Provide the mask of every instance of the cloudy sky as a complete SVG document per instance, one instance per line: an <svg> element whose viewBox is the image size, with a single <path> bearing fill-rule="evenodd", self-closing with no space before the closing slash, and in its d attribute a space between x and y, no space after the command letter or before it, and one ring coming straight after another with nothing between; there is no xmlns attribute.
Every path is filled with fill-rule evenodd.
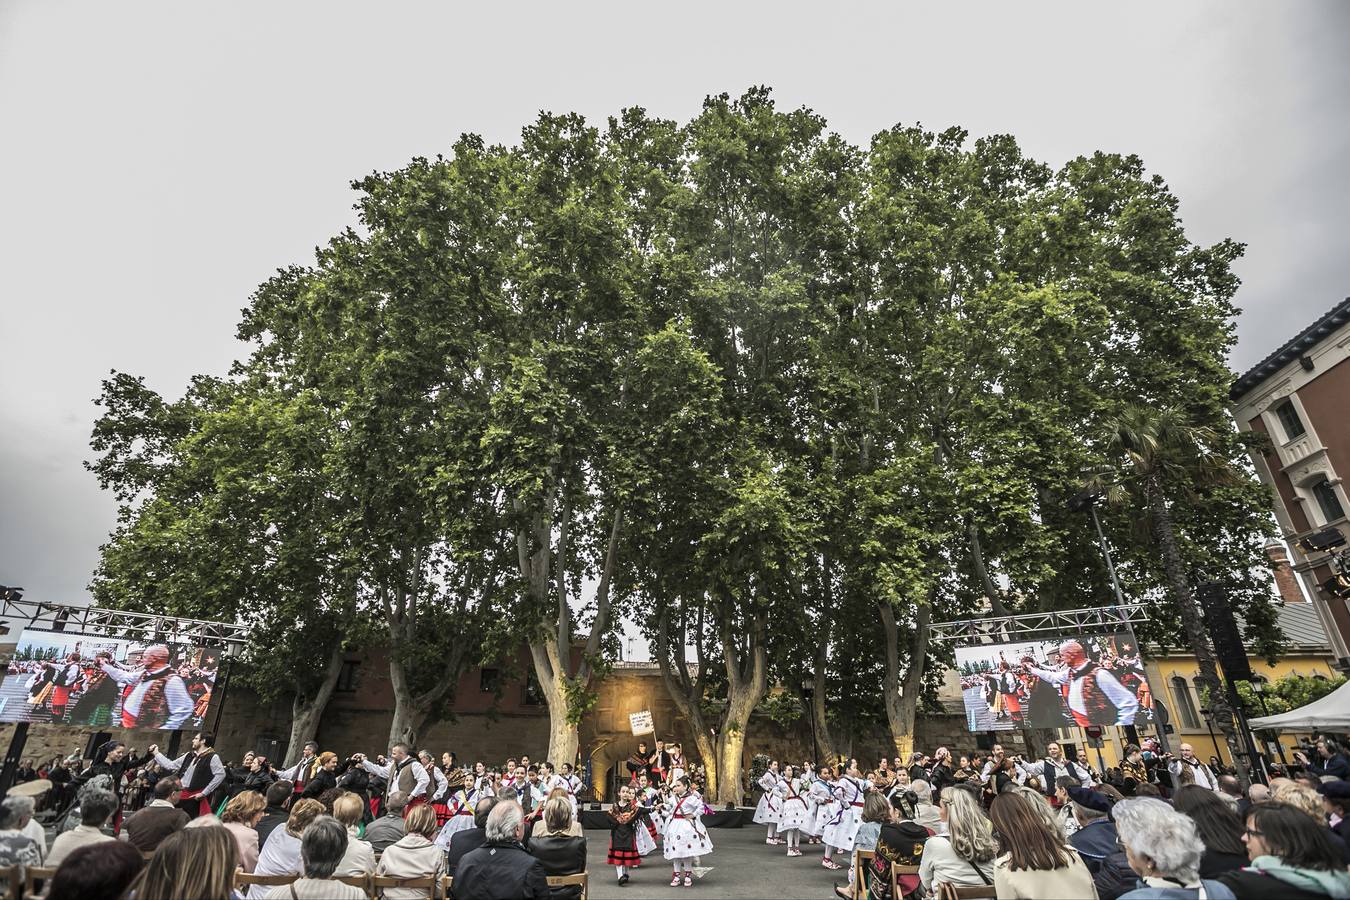
<svg viewBox="0 0 1350 900"><path fill-rule="evenodd" d="M35 600L80 601L114 512L83 465L100 380L112 368L144 375L153 388L176 397L192 373L222 373L242 349L231 337L249 292L279 266L311 260L313 248L353 220L349 179L445 150L462 131L509 143L539 110L577 110L595 121L632 104L678 120L695 114L704 95L771 84L781 105L812 107L855 143L898 122L1015 134L1028 153L1053 165L1096 149L1138 153L1179 194L1190 235L1202 243L1230 236L1247 243L1234 368L1252 364L1350 292L1345 212L1350 206L1350 5L1341 2L1235 3L559 3L335 2L128 3L2 0L0 18L0 335L0 583L24 585Z"/></svg>

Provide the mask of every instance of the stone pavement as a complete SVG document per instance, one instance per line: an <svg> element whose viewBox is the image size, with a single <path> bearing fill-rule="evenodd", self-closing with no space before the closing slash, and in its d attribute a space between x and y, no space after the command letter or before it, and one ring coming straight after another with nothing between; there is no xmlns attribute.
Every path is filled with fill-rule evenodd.
<svg viewBox="0 0 1350 900"><path fill-rule="evenodd" d="M831 900L834 883L847 884L847 869L827 870L821 866L821 845L803 845L801 858L787 858L784 845L766 846L764 826L748 826L738 829L709 829L715 852L702 860L705 870L701 879L696 876L693 888L672 888L669 884L672 868L662 859L660 846L645 858L626 886L617 886L615 869L605 863L609 834L602 830L586 830L591 897L600 900L611 898L763 898L775 900Z"/></svg>

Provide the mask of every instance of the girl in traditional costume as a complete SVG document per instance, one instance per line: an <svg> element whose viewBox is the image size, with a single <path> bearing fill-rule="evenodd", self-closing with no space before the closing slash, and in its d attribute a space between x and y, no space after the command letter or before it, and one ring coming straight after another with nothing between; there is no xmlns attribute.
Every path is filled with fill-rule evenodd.
<svg viewBox="0 0 1350 900"><path fill-rule="evenodd" d="M767 771L762 775L757 783L763 792L753 815L753 823L767 825L766 844L774 845L783 842L777 836L777 825L781 812L781 805L777 791L780 779L778 761L772 761Z"/></svg>
<svg viewBox="0 0 1350 900"><path fill-rule="evenodd" d="M854 760L846 772L834 786L834 795L838 803L838 810L823 832L823 839L826 844L827 862L831 846L851 855L858 828L861 824L865 792L871 787L871 783L860 775ZM839 868L835 864L829 868Z"/></svg>
<svg viewBox="0 0 1350 900"><path fill-rule="evenodd" d="M802 855L799 848L802 829L806 826L808 819L813 819L810 806L803 793L803 779L797 776L791 765L784 768L784 776L781 785L782 806L779 825L779 833L787 843L787 857L798 857Z"/></svg>
<svg viewBox="0 0 1350 900"><path fill-rule="evenodd" d="M701 820L704 804L702 798L689 788L688 776L672 781L673 795L669 821L666 827L663 852L665 858L673 863L672 886L692 887L694 862L697 858L711 853L714 847Z"/></svg>
<svg viewBox="0 0 1350 900"><path fill-rule="evenodd" d="M615 866L619 886L629 882L629 869L640 866L641 860L638 845L638 831L644 829L642 808L637 805L631 788L623 785L620 789L618 800L607 813L611 821L610 838L607 859L608 864Z"/></svg>

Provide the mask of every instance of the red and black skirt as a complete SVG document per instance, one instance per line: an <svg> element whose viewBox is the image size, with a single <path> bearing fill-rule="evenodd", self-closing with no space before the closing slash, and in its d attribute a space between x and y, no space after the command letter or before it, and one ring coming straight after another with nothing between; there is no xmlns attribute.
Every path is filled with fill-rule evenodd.
<svg viewBox="0 0 1350 900"><path fill-rule="evenodd" d="M449 806L443 802L432 801L430 805L435 812L438 825L443 826L451 817L451 812Z"/></svg>
<svg viewBox="0 0 1350 900"><path fill-rule="evenodd" d="M641 860L635 846L620 847L610 843L606 864L618 866L620 865L633 867L640 866Z"/></svg>

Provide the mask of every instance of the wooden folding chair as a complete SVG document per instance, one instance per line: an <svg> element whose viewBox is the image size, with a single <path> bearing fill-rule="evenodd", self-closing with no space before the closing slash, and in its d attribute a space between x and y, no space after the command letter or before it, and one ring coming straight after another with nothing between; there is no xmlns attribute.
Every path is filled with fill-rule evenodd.
<svg viewBox="0 0 1350 900"><path fill-rule="evenodd" d="M453 876L447 875L443 875L441 881L441 888L442 892L441 896L445 898L449 898L453 881ZM372 900L379 900L375 898L372 894Z"/></svg>
<svg viewBox="0 0 1350 900"><path fill-rule="evenodd" d="M289 885L300 878L298 874L262 875L247 873L240 870L235 873L235 886L242 893L247 893L247 889L254 885L269 887Z"/></svg>
<svg viewBox="0 0 1350 900"><path fill-rule="evenodd" d="M21 866L15 865L0 868L0 889L4 889L3 900L20 900L20 893L24 884Z"/></svg>
<svg viewBox="0 0 1350 900"><path fill-rule="evenodd" d="M370 886L370 875L366 873L361 874L338 876L334 876L333 880L362 889L369 897L373 898L374 896Z"/></svg>
<svg viewBox="0 0 1350 900"><path fill-rule="evenodd" d="M870 900L869 872L870 864L876 855L874 851L854 849L852 857L852 863L853 881L851 887L851 894L852 900Z"/></svg>
<svg viewBox="0 0 1350 900"><path fill-rule="evenodd" d="M940 884L937 894L937 900L990 900L997 897L996 889L992 884L971 886L963 885L956 885L944 882Z"/></svg>
<svg viewBox="0 0 1350 900"><path fill-rule="evenodd" d="M55 867L37 867L29 866L24 868L24 893L26 897L36 897L40 892L38 888L38 884L44 884L53 877L56 871Z"/></svg>
<svg viewBox="0 0 1350 900"><path fill-rule="evenodd" d="M401 888L426 890L426 900L436 900L436 893L439 881L437 877L433 875L410 877L402 877L374 875L371 879L372 896L379 897L386 888Z"/></svg>
<svg viewBox="0 0 1350 900"><path fill-rule="evenodd" d="M553 876L547 876L547 883L550 888L579 885L581 890L580 900L588 900L588 886L589 880L587 871L577 874Z"/></svg>
<svg viewBox="0 0 1350 900"><path fill-rule="evenodd" d="M892 900L902 900L903 894L899 879L903 876L918 876L920 870L920 866L903 865L899 863L892 863L890 872L891 892Z"/></svg>

